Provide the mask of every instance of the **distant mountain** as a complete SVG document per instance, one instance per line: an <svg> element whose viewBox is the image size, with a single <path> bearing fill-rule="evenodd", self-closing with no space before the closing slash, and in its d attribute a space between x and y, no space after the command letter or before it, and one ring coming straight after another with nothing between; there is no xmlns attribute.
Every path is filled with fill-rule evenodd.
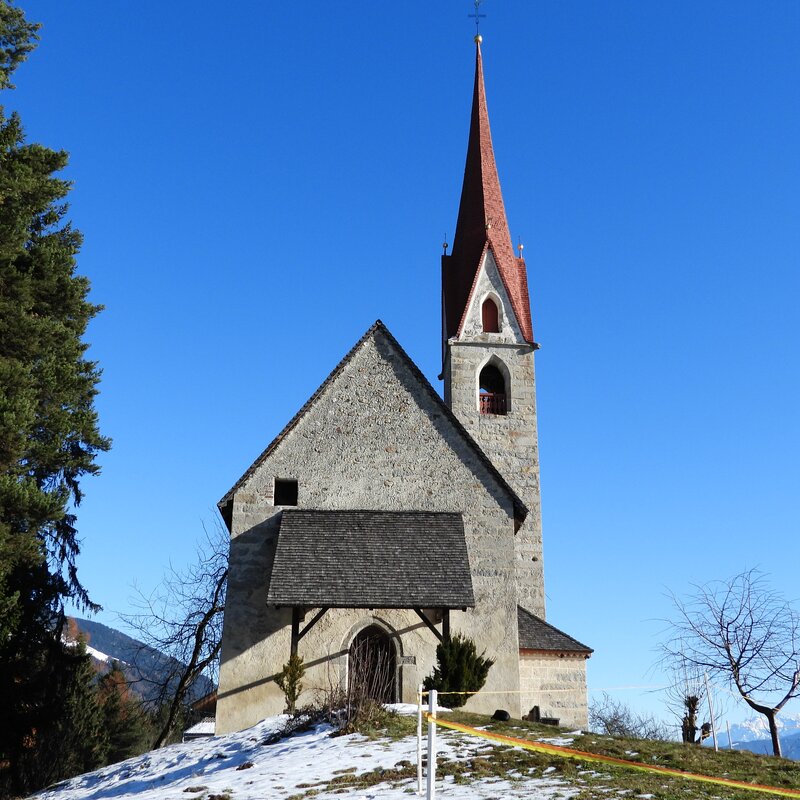
<svg viewBox="0 0 800 800"><path fill-rule="evenodd" d="M156 700L157 687L179 662L118 630L94 621L74 618L79 631L87 637L87 650L92 657L98 671L106 671L114 660L120 662L133 691L147 702ZM189 692L189 702L193 702L211 692L215 687L208 678L202 675Z"/></svg>
<svg viewBox="0 0 800 800"><path fill-rule="evenodd" d="M782 754L784 758L800 761L800 732L791 735L780 734L781 746ZM772 754L773 751L771 739L761 739L738 742L734 739L734 749L748 750L755 753L766 754Z"/></svg>
<svg viewBox="0 0 800 800"><path fill-rule="evenodd" d="M733 742L733 749L746 750L757 753L772 754L772 744L766 719L763 715L755 715L737 724L731 725L731 738ZM783 757L795 760L800 760L800 714L779 714L777 718ZM719 747L728 748L728 741L727 732L723 730L718 733Z"/></svg>

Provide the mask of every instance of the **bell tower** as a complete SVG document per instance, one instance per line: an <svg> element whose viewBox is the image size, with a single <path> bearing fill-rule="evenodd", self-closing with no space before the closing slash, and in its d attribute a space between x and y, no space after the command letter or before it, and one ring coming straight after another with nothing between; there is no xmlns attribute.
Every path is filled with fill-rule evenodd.
<svg viewBox="0 0 800 800"><path fill-rule="evenodd" d="M529 508L529 515L516 535L516 571L518 604L544 620L545 612L534 357L538 345L534 343L525 260L514 253L492 146L483 75L481 36L477 35L475 77L467 155L452 254L442 256L442 328L444 396L446 403Z"/></svg>

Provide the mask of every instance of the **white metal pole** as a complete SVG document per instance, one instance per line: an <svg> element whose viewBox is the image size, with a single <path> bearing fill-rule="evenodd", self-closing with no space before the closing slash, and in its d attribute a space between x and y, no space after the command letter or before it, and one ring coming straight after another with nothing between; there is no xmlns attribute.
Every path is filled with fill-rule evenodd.
<svg viewBox="0 0 800 800"><path fill-rule="evenodd" d="M710 716L711 728L715 752L718 752L718 748L716 732L716 726L714 717L713 704L708 681L707 673L704 674Z"/></svg>
<svg viewBox="0 0 800 800"><path fill-rule="evenodd" d="M427 792L426 796L427 800L435 800L436 754L436 726L435 722L437 703L437 691L432 689L429 693L428 741L427 770Z"/></svg>
<svg viewBox="0 0 800 800"><path fill-rule="evenodd" d="M417 726L417 793L420 797L423 793L423 775L422 758L423 754L422 739L422 720L423 710L422 703L424 686L421 683L418 687L418 703Z"/></svg>

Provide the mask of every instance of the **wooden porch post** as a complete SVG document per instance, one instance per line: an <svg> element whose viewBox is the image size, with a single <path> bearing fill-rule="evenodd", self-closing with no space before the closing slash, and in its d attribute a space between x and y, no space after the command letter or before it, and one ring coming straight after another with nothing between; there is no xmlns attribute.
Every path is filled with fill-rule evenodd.
<svg viewBox="0 0 800 800"><path fill-rule="evenodd" d="M301 616L300 608L296 607L292 607L292 621L291 636L290 655L297 655L298 651L299 635L299 628Z"/></svg>

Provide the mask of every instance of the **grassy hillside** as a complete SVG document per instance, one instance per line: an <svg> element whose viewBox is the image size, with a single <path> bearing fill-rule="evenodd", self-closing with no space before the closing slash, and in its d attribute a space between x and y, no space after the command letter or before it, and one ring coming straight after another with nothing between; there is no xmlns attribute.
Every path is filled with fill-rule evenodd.
<svg viewBox="0 0 800 800"><path fill-rule="evenodd" d="M41 800L308 800L403 800L416 795L416 719L376 711L371 727L358 726L360 733L338 734L328 723L301 718L290 723L294 733L288 736L286 716L273 717L237 733L173 745L67 780L37 796ZM646 800L765 799L771 795L691 782L682 778L648 774L617 766L613 767L490 743L484 738L440 728L436 795L453 800L608 800L619 798ZM800 789L800 764L748 753L707 751L694 746L573 734L563 730L523 723L496 723L483 716L455 713L441 716L517 738L561 743L600 754L731 778Z"/></svg>
<svg viewBox="0 0 800 800"><path fill-rule="evenodd" d="M776 795L692 781L681 778L533 752L503 745L490 747L487 740L485 751L478 755L466 754L437 760L437 777L465 785L475 780L493 777L522 782L531 777L545 775L550 778L560 778L577 793L570 795L575 800L597 800L617 795L642 796L658 800L692 800L704 798L723 798L730 800L765 798ZM618 738L591 734L575 735L552 727L517 721L501 723L479 715L454 712L444 715L448 720L514 737L532 740L557 739L570 740L570 748L629 761L756 784L767 785L800 791L800 764L794 761L739 751L719 751L678 743ZM409 764L398 767L394 776L383 770L351 777L342 775L328 788L364 787L413 775L416 767ZM366 733L375 738L408 736L415 732L416 721L412 718L392 716ZM440 729L452 744L454 736L465 741L474 737ZM295 796L297 800L315 795L302 793Z"/></svg>

